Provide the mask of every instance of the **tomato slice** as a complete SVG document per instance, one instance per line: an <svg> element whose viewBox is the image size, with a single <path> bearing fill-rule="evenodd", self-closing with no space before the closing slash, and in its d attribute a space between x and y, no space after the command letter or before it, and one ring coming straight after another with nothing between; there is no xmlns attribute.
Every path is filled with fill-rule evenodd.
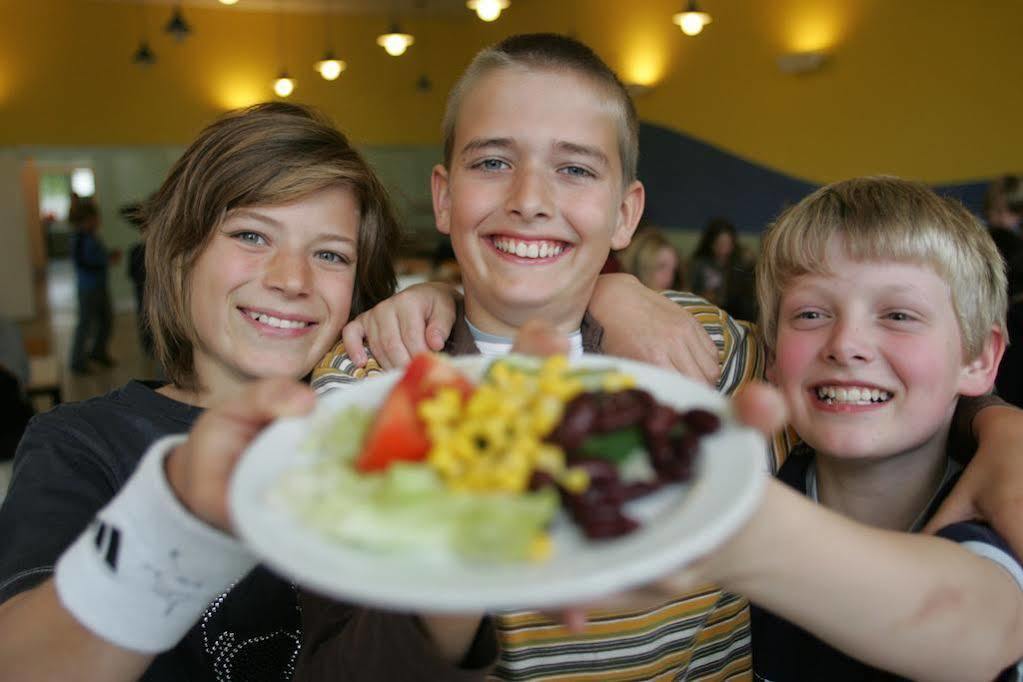
<svg viewBox="0 0 1023 682"><path fill-rule="evenodd" d="M436 354L424 353L413 358L403 376L391 391L378 412L367 435L361 452L356 461L356 468L363 472L383 471L396 461L420 461L426 458L430 445L425 426L417 415L418 403L436 394L441 388L454 387L467 397L474 387L463 374Z"/></svg>

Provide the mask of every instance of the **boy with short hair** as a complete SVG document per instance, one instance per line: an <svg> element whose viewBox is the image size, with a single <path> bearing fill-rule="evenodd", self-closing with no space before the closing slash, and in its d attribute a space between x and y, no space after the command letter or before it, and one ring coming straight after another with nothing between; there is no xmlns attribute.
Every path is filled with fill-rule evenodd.
<svg viewBox="0 0 1023 682"><path fill-rule="evenodd" d="M433 170L432 186L438 230L450 236L461 269L465 299L445 350L455 355L476 352L495 356L508 352L519 326L533 318L545 319L570 338L571 353L599 352L602 330L586 311L609 250L626 247L643 211L644 191L636 176L638 123L633 103L616 75L586 46L562 35L539 34L512 37L478 54L452 92L444 122L445 162ZM606 679L644 679L686 670L725 674L748 669L748 625L744 600L709 586L699 594L678 598L651 610L607 615L603 622L573 636L537 612L461 619L386 613L306 596L303 602L304 645L295 679L476 679L484 676L501 650L496 675L506 679L586 673ZM329 384L338 374L329 357L314 375L314 387Z"/></svg>
<svg viewBox="0 0 1023 682"><path fill-rule="evenodd" d="M823 187L784 213L764 236L757 276L762 328L769 355L768 375L785 397L792 426L804 442L789 455L776 481L770 481L761 507L744 529L698 568L700 575L746 595L753 604L753 660L756 679L890 680L889 672L915 679L991 679L1017 661L1023 648L1023 571L1004 541L985 524L957 523L940 530L937 537L917 534L957 479L961 462L972 454L948 447L949 429L959 396L981 395L991 388L1005 344L1005 268L986 229L960 205L940 198L921 184L890 178L860 178ZM794 495L781 481L810 499Z"/></svg>

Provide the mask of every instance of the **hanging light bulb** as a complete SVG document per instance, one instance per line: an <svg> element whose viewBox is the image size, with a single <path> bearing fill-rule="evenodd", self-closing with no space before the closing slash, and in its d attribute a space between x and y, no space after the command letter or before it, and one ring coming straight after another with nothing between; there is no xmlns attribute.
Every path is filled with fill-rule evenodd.
<svg viewBox="0 0 1023 682"><path fill-rule="evenodd" d="M332 51L328 50L320 61L315 63L314 67L325 80L332 81L337 79L346 68L346 64L343 60L338 60Z"/></svg>
<svg viewBox="0 0 1023 682"><path fill-rule="evenodd" d="M221 4L229 6L236 4L239 0L219 0Z"/></svg>
<svg viewBox="0 0 1023 682"><path fill-rule="evenodd" d="M274 82L273 87L274 91L279 97L286 98L294 91L295 85L294 79L290 78L287 71L282 71L278 77Z"/></svg>
<svg viewBox="0 0 1023 682"><path fill-rule="evenodd" d="M468 0L466 4L469 9L475 11L479 19L489 23L499 18L501 12L510 6L510 0Z"/></svg>
<svg viewBox="0 0 1023 682"><path fill-rule="evenodd" d="M133 63L143 66L150 66L156 62L156 58L155 53L151 50L147 41L142 39L139 46L133 55L132 59Z"/></svg>
<svg viewBox="0 0 1023 682"><path fill-rule="evenodd" d="M191 34L191 28L185 19L181 9L180 5L176 5L169 20L165 26L164 31L172 36L176 41L181 42Z"/></svg>
<svg viewBox="0 0 1023 682"><path fill-rule="evenodd" d="M707 13L700 10L697 4L696 0L689 0L688 4L685 11L678 13L673 16L673 23L677 24L686 35L691 36L697 35L702 31L704 27L712 22L711 16Z"/></svg>
<svg viewBox="0 0 1023 682"><path fill-rule="evenodd" d="M389 32L381 35L377 39L377 44L385 49L388 54L396 57L404 54L408 47L414 43L414 38L411 34L403 33L396 22L390 26Z"/></svg>

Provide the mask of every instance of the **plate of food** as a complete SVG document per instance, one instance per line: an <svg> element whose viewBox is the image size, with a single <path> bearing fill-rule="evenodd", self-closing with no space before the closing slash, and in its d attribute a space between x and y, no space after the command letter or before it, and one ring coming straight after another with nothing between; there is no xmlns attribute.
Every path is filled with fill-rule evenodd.
<svg viewBox="0 0 1023 682"><path fill-rule="evenodd" d="M725 399L711 389L664 369L618 358L588 354L571 362L560 356L544 359L513 355L497 360L427 354L415 358L404 372L389 372L322 396L311 415L277 420L250 445L238 464L230 485L230 509L237 533L268 566L303 586L338 599L397 609L438 613L543 608L590 601L659 578L706 554L737 530L755 509L765 480L765 441L759 434L734 422Z"/></svg>

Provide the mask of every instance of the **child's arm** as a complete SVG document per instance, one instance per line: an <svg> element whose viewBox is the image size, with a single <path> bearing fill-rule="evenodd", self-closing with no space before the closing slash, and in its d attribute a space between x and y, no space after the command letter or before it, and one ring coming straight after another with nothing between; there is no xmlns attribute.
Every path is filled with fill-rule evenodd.
<svg viewBox="0 0 1023 682"><path fill-rule="evenodd" d="M728 394L749 377L759 375L761 362L754 336L745 323L738 323L717 307L693 295L668 292L663 296L646 288L634 276L622 274L600 276L588 309L603 328L605 352L673 368L689 376L715 384ZM342 336L353 364L359 368L366 362L365 345L384 369L404 366L415 353L441 349L453 325L458 291L449 285L431 282L410 287L363 313L345 327ZM725 368L724 372L719 365L719 354Z"/></svg>
<svg viewBox="0 0 1023 682"><path fill-rule="evenodd" d="M711 337L714 329L720 329L722 311L697 297L682 295L682 300L674 301L646 287L634 276L623 273L600 275L590 301L589 311L604 330L603 350L609 354L638 359L676 370L689 377L717 385L720 374L718 347ZM713 313L714 320L697 319L696 309Z"/></svg>
<svg viewBox="0 0 1023 682"><path fill-rule="evenodd" d="M869 664L915 679L988 680L1023 656L1023 590L1010 573L997 563L942 538L885 531L861 525L815 504L773 479L766 489L762 506L748 525L698 568L701 575L748 597L752 601L811 632L833 646Z"/></svg>
<svg viewBox="0 0 1023 682"><path fill-rule="evenodd" d="M926 532L932 532L951 523L978 517L985 519L1007 540L1017 555L1023 556L1023 455L1019 451L1023 438L1023 412L1014 407L1002 404L985 406L972 417L972 427L978 441L977 450L956 486L926 528Z"/></svg>

